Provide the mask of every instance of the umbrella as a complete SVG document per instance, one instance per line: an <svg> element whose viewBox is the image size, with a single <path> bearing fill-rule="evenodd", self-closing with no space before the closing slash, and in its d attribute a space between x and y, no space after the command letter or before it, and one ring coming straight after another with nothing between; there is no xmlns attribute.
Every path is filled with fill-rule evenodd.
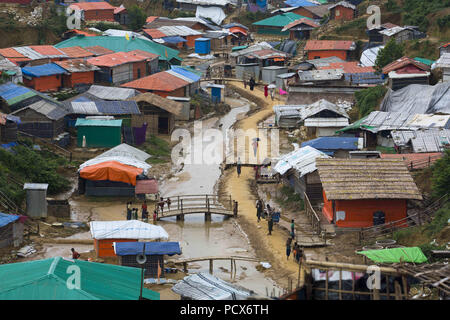
<svg viewBox="0 0 450 320"><path fill-rule="evenodd" d="M277 85L271 84L268 86L269 89L273 89L277 87L275 86Z"/></svg>

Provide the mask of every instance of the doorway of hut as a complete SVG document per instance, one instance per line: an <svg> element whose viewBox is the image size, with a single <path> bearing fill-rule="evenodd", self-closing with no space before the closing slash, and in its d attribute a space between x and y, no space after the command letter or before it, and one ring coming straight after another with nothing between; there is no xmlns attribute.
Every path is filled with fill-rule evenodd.
<svg viewBox="0 0 450 320"><path fill-rule="evenodd" d="M378 225L382 225L385 224L385 213L382 211L375 211L373 214L373 224L374 226Z"/></svg>
<svg viewBox="0 0 450 320"><path fill-rule="evenodd" d="M169 134L169 118L167 117L158 117L158 133L161 134Z"/></svg>

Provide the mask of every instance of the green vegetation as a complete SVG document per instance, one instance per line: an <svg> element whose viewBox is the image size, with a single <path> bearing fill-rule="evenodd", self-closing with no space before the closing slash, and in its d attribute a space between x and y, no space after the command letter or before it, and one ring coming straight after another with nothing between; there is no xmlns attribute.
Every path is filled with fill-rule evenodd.
<svg viewBox="0 0 450 320"><path fill-rule="evenodd" d="M357 19L349 21L351 22L346 23L341 26L339 26L334 29L334 33L338 34L347 32L347 31L355 29L359 30L365 31L367 20L366 18L359 18Z"/></svg>
<svg viewBox="0 0 450 320"><path fill-rule="evenodd" d="M128 10L129 18L129 22L128 27L132 30L134 31L142 28L146 21L147 16L144 11L143 9L136 5L134 5L127 9Z"/></svg>
<svg viewBox="0 0 450 320"><path fill-rule="evenodd" d="M286 186L282 186L280 192L281 192L281 196L275 198L275 200L283 209L304 210L304 202L300 195L301 194L296 194L293 189L293 188Z"/></svg>
<svg viewBox="0 0 450 320"><path fill-rule="evenodd" d="M367 115L371 112L375 110L378 105L379 105L387 90L385 86L378 85L378 86L365 89L355 92L356 106L359 112L359 117L362 118Z"/></svg>
<svg viewBox="0 0 450 320"><path fill-rule="evenodd" d="M23 186L11 183L8 177L12 176L16 179L26 182L41 183L49 183L48 194L56 194L70 189L70 181L57 172L58 169L67 165L68 163L66 159L55 155L46 150L40 151L36 151L31 148L32 144L30 140L24 139L22 144L14 148L15 154L0 148L0 190L4 193L18 205L23 202L25 195L23 191Z"/></svg>
<svg viewBox="0 0 450 320"><path fill-rule="evenodd" d="M436 47L437 46L427 39L428 40L414 40L405 42L405 47L404 54L411 58L419 57L431 60L437 60L439 57L439 52Z"/></svg>
<svg viewBox="0 0 450 320"><path fill-rule="evenodd" d="M57 35L61 35L63 33L68 30L67 27L67 18L64 13L58 11L55 4L48 3L43 7L42 18L41 23L37 26L38 32L38 36L40 44L43 44L47 43L46 35L51 32Z"/></svg>
<svg viewBox="0 0 450 320"><path fill-rule="evenodd" d="M238 22L249 27L249 28L253 29L252 23L271 17L271 14L268 12L265 13L257 11L256 13L248 11L246 13L239 16L239 17L232 19L235 21L233 22Z"/></svg>
<svg viewBox="0 0 450 320"><path fill-rule="evenodd" d="M438 12L449 7L450 7L450 0L429 0L425 1L421 0L403 0L404 20L404 24L408 25L412 25L419 26L421 31L426 32L430 26L432 22L427 17L429 14Z"/></svg>
<svg viewBox="0 0 450 320"><path fill-rule="evenodd" d="M147 160L148 163L153 164L165 163L170 161L171 151L170 146L168 142L154 135L151 135L149 140L144 144L144 151L152 156Z"/></svg>
<svg viewBox="0 0 450 320"><path fill-rule="evenodd" d="M394 38L391 38L384 48L380 50L377 56L375 63L375 69L379 72L381 73L382 69L387 65L396 60L400 58L404 55L404 48L402 44L397 44Z"/></svg>
<svg viewBox="0 0 450 320"><path fill-rule="evenodd" d="M431 180L432 182L432 186L433 196L437 198L441 197L448 193L449 193L450 179L450 150L446 150L444 157L436 161L432 166L432 176Z"/></svg>

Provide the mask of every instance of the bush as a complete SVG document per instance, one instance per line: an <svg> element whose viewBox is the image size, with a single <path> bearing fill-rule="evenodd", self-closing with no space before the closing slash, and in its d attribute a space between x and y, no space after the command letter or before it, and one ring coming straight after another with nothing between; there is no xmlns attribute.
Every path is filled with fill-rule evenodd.
<svg viewBox="0 0 450 320"><path fill-rule="evenodd" d="M154 135L151 135L149 140L145 143L144 148L145 152L146 152L152 156L147 160L148 163L153 164L164 163L170 160L171 150L169 143L162 139Z"/></svg>
<svg viewBox="0 0 450 320"><path fill-rule="evenodd" d="M369 114L370 112L374 111L379 104L381 100L384 96L387 90L384 86L378 85L378 86L365 89L355 92L356 106L359 112L359 117L362 118Z"/></svg>
<svg viewBox="0 0 450 320"><path fill-rule="evenodd" d="M394 38L391 38L384 48L380 50L377 56L375 63L375 69L379 72L381 73L383 68L387 65L396 60L400 58L404 55L404 48L402 44L397 44Z"/></svg>
<svg viewBox="0 0 450 320"><path fill-rule="evenodd" d="M432 185L432 192L434 197L438 198L443 196L449 192L450 180L450 150L446 150L444 156L436 161L432 166L432 179L431 177Z"/></svg>
<svg viewBox="0 0 450 320"><path fill-rule="evenodd" d="M145 13L139 6L135 5L134 5L129 8L128 7L129 22L128 26L132 31L136 30L141 29L144 24L145 24L146 20L147 17Z"/></svg>
<svg viewBox="0 0 450 320"><path fill-rule="evenodd" d="M282 186L280 191L282 195L276 199L276 202L280 204L283 208L290 208L298 210L304 210L304 202L300 194L296 194L292 188L287 186Z"/></svg>

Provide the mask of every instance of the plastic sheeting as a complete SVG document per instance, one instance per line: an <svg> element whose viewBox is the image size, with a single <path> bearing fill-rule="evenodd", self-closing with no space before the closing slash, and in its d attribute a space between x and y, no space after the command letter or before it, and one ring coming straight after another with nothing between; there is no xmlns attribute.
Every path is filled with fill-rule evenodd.
<svg viewBox="0 0 450 320"><path fill-rule="evenodd" d="M219 25L223 22L222 21L226 18L226 15L222 9L223 8L211 6L213 7L207 7L197 6L196 15L197 18L207 18Z"/></svg>
<svg viewBox="0 0 450 320"><path fill-rule="evenodd" d="M389 90L381 103L380 110L388 112L400 112L404 114L428 114L439 113L450 114L450 82L444 82L434 86L413 84L396 91Z"/></svg>
<svg viewBox="0 0 450 320"><path fill-rule="evenodd" d="M141 150L124 143L121 144L97 156L96 158L115 157L131 157L141 161L146 161L151 156L145 152Z"/></svg>
<svg viewBox="0 0 450 320"><path fill-rule="evenodd" d="M405 247L403 248L396 248L376 250L361 251L356 253L364 255L368 258L375 262L380 263L398 263L402 262L419 263L423 263L428 260L419 247Z"/></svg>
<svg viewBox="0 0 450 320"><path fill-rule="evenodd" d="M15 221L19 219L20 217L19 215L5 214L0 212L0 227L2 227L9 224L10 223Z"/></svg>
<svg viewBox="0 0 450 320"><path fill-rule="evenodd" d="M380 49L382 49L385 47L383 46L376 46L378 47L373 47L365 50L363 51L360 59L361 65L365 67L374 66L375 66L375 62Z"/></svg>
<svg viewBox="0 0 450 320"><path fill-rule="evenodd" d="M281 174L282 175L292 168L295 168L299 173L299 177L301 177L316 170L315 161L317 157L324 158L329 158L329 156L314 148L309 146L305 146L307 147L300 148L281 157L281 158L273 168L273 170Z"/></svg>
<svg viewBox="0 0 450 320"><path fill-rule="evenodd" d="M286 40L281 43L279 48L277 49L279 50L292 55L293 56L297 55L296 54L297 42L292 40Z"/></svg>
<svg viewBox="0 0 450 320"><path fill-rule="evenodd" d="M115 161L103 161L100 163L90 165L83 168L79 171L80 177L89 180L100 181L104 181L106 180L111 181L122 182L136 186L136 177L143 173L143 169L132 166L126 165L122 163Z"/></svg>
<svg viewBox="0 0 450 320"><path fill-rule="evenodd" d="M168 233L160 226L158 226L136 220L125 220L121 221L90 221L90 230L92 238L99 240L104 239L142 239L153 240L162 239L167 240L169 237Z"/></svg>
<svg viewBox="0 0 450 320"><path fill-rule="evenodd" d="M135 255L142 254L144 249L144 243L145 245L145 255L167 255L171 256L177 254L181 254L179 242L114 242L114 246L115 254L119 256L130 255Z"/></svg>
<svg viewBox="0 0 450 320"><path fill-rule="evenodd" d="M244 300L254 294L253 292L242 288L239 288L212 275L205 273L198 273L186 277L182 280L172 287L172 291L184 297L190 298L194 300Z"/></svg>

